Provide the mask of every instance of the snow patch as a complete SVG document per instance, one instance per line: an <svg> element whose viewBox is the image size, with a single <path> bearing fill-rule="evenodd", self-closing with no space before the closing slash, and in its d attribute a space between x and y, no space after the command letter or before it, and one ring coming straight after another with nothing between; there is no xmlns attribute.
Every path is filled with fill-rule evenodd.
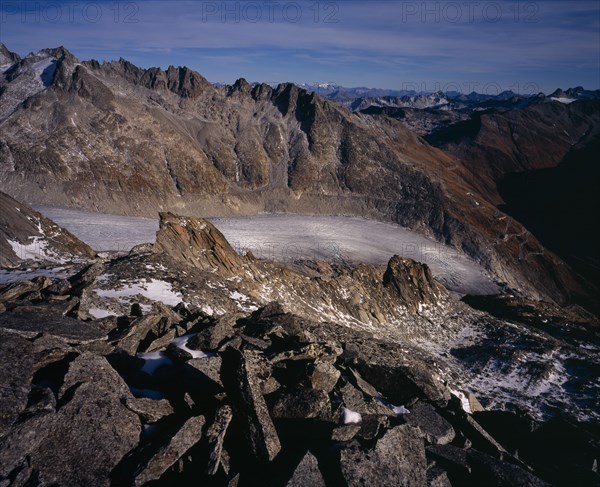
<svg viewBox="0 0 600 487"><path fill-rule="evenodd" d="M464 411L469 414L472 414L470 403L468 399L465 394L461 391L450 389L451 394L457 397L461 402L461 406Z"/></svg>
<svg viewBox="0 0 600 487"><path fill-rule="evenodd" d="M233 300L240 301L238 300L247 301L250 299L247 296L237 291L234 291L230 293L230 296Z"/></svg>
<svg viewBox="0 0 600 487"><path fill-rule="evenodd" d="M116 314L110 311L104 309L96 308L89 308L88 312L91 316L97 319L106 318L104 317L112 316L116 316Z"/></svg>
<svg viewBox="0 0 600 487"><path fill-rule="evenodd" d="M358 413L346 408L343 408L342 412L343 414L342 419L344 424L354 424L361 423L362 419L360 413Z"/></svg>
<svg viewBox="0 0 600 487"><path fill-rule="evenodd" d="M64 259L60 259L56 253L50 248L47 240L42 237L29 237L31 243L23 244L15 240L7 240L13 251L21 260L45 260L53 262L62 263L68 262Z"/></svg>
<svg viewBox="0 0 600 487"><path fill-rule="evenodd" d="M144 372L152 376L158 368L162 366L172 365L173 362L162 352L150 352L148 353L138 353L136 357L143 359L145 363L144 364L141 369Z"/></svg>
<svg viewBox="0 0 600 487"><path fill-rule="evenodd" d="M392 407L392 411L397 415L403 415L408 414L411 412L403 405L399 405L401 406L394 406Z"/></svg>
<svg viewBox="0 0 600 487"><path fill-rule="evenodd" d="M569 104L577 100L569 98L561 97L551 97L550 99L557 102L565 104Z"/></svg>
<svg viewBox="0 0 600 487"><path fill-rule="evenodd" d="M173 291L170 283L160 280L152 279L148 282L129 284L119 289L95 289L95 291L100 297L115 298L119 299L141 295L152 301L157 301L173 307L182 301L182 294Z"/></svg>
<svg viewBox="0 0 600 487"><path fill-rule="evenodd" d="M174 345L188 353L194 358L205 358L209 356L209 355L201 351L191 349L187 347L187 343L190 338L194 336L194 334L188 334L174 339L172 342Z"/></svg>
<svg viewBox="0 0 600 487"><path fill-rule="evenodd" d="M33 64L32 66L39 80L44 87L48 87L52 83L56 69L57 65L57 60L53 58L47 58Z"/></svg>

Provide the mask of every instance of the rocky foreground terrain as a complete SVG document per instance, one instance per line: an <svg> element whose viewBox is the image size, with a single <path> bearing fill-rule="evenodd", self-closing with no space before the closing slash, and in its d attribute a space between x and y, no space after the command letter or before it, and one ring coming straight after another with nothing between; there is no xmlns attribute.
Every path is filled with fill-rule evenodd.
<svg viewBox="0 0 600 487"><path fill-rule="evenodd" d="M237 254L212 223L163 212L156 241L136 247L128 254L69 265L71 277L57 280L42 276L0 287L0 449L0 486L106 485L341 486L579 486L600 484L597 465L600 454L599 408L600 332L598 320L576 307L566 308L507 295L453 298L423 264L394 255L386 266L355 266L303 261L287 266Z"/></svg>

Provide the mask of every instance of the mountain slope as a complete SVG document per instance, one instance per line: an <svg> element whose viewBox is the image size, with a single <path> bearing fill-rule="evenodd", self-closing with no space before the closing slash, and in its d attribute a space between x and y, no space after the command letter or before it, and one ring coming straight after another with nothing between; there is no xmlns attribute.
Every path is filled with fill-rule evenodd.
<svg viewBox="0 0 600 487"><path fill-rule="evenodd" d="M84 258L94 257L95 253L90 248L67 231L27 206L21 204L6 194L0 192L0 267L14 266L24 259L58 261L75 257Z"/></svg>
<svg viewBox="0 0 600 487"><path fill-rule="evenodd" d="M455 124L431 134L426 138L431 144L462 160L475 177L485 182L486 193L491 200L500 204L502 200L497 191L496 182L507 174L553 167L557 166L575 145L584 141L588 134L600 126L600 100L582 100L567 105L557 102L536 103L522 109L512 110L491 110L474 114L469 120Z"/></svg>

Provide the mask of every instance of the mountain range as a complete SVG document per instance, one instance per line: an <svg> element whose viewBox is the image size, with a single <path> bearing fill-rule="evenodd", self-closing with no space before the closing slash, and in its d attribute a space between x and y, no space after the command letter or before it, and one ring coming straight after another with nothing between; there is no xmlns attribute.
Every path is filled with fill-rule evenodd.
<svg viewBox="0 0 600 487"><path fill-rule="evenodd" d="M2 47L0 90L0 189L25 203L54 205L125 214L152 215L164 209L205 216L254 214L261 211L357 215L401 224L452 245L484 265L504 286L532 297L544 297L562 302L590 300L595 288L544 246L523 225L497 208L504 202L497 189L497 181L508 172L557 166L576 143L583 144L597 118L596 101L584 99L568 104L542 97L522 108L492 108L464 113L443 94L388 99L386 108L360 101L355 111L292 84L252 85L240 78L233 86L215 87L198 73L184 67L141 69L123 59L110 62L80 61L64 48L46 49L22 58ZM434 126L423 139L403 122L403 116L386 110L408 110L429 116L430 112L461 113L464 121ZM481 96L466 96L480 104ZM449 110L429 106L433 101ZM411 108L398 108L404 103L412 104Z"/></svg>

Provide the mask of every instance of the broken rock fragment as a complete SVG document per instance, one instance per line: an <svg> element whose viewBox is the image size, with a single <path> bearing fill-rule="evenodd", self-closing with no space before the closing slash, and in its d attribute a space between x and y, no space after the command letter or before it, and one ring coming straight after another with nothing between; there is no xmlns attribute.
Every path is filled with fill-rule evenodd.
<svg viewBox="0 0 600 487"><path fill-rule="evenodd" d="M282 448L276 431L268 411L261 389L261 381L259 377L260 362L257 356L251 351L241 351L228 347L222 354L221 378L232 406L235 418L239 421L242 427L245 441L252 455L258 460L264 462L272 461Z"/></svg>
<svg viewBox="0 0 600 487"><path fill-rule="evenodd" d="M206 435L208 442L209 457L206 472L210 475L215 475L220 464L222 455L224 438L232 418L232 408L228 405L223 405L217 412L213 423L208 429Z"/></svg>
<svg viewBox="0 0 600 487"><path fill-rule="evenodd" d="M157 480L191 448L200 440L205 420L203 416L196 416L188 419L171 439L155 452L149 459L138 466L134 479L134 486L141 486L151 481Z"/></svg>

